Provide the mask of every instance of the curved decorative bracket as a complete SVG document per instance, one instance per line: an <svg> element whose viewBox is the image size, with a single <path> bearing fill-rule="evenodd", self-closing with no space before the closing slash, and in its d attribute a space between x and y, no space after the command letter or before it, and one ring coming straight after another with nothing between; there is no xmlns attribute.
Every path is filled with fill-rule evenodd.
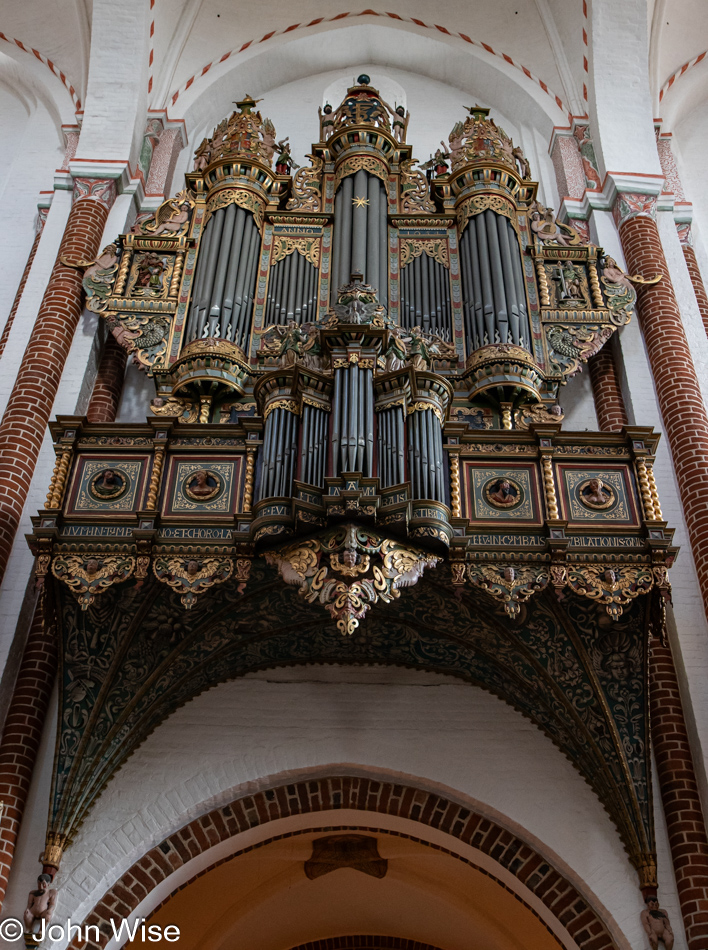
<svg viewBox="0 0 708 950"><path fill-rule="evenodd" d="M232 576L235 562L230 558L207 558L199 560L193 559L157 557L153 565L153 572L158 579L180 593L182 603L188 610L195 605L197 596L216 584L224 582ZM249 577L251 563L250 559L237 559L236 564L236 579L242 581L238 592L242 592Z"/></svg>
<svg viewBox="0 0 708 950"><path fill-rule="evenodd" d="M52 575L64 583L72 590L84 611L94 602L96 596L102 593L113 584L128 580L135 568L135 558L130 556L109 556L105 557L73 555L58 555L53 559L51 567Z"/></svg>
<svg viewBox="0 0 708 950"><path fill-rule="evenodd" d="M506 612L512 619L518 617L522 605L534 594L544 589L549 584L550 576L548 567L544 565L510 564L503 564L491 566L485 565L470 564L468 565L453 565L453 584L458 585L464 584L466 578L475 586L488 593L503 605Z"/></svg>

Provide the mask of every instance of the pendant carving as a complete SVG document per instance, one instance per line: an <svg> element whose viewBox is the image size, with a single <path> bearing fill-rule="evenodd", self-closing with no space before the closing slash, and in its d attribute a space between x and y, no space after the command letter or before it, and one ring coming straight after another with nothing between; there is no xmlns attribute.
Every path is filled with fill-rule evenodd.
<svg viewBox="0 0 708 950"><path fill-rule="evenodd" d="M535 593L542 590L548 585L550 578L549 572L546 566L515 565L506 565L492 566L469 564L465 565L455 565L456 569L453 574L453 583L459 585L464 584L465 575L473 585L485 591L503 605L506 613L513 619L519 616L522 605Z"/></svg>
<svg viewBox="0 0 708 950"><path fill-rule="evenodd" d="M135 558L128 556L110 556L106 557L71 555L57 555L51 565L52 574L68 586L76 596L82 610L86 610L94 602L95 598L113 584L128 580L135 568Z"/></svg>
<svg viewBox="0 0 708 950"><path fill-rule="evenodd" d="M299 588L300 595L309 603L320 603L337 622L337 626L343 636L353 634L371 606L379 602L389 603L400 597L401 588L416 585L426 568L435 567L440 559L427 553L350 524L317 538L297 543L266 554L267 562L278 569L284 581Z"/></svg>
<svg viewBox="0 0 708 950"><path fill-rule="evenodd" d="M190 559L157 557L152 568L156 577L179 593L182 604L188 609L194 606L199 595L216 584L224 582L233 575L234 563L231 558L205 558L200 560ZM236 578L242 581L238 592L242 592L249 575L251 562L247 559L239 559L236 563Z"/></svg>

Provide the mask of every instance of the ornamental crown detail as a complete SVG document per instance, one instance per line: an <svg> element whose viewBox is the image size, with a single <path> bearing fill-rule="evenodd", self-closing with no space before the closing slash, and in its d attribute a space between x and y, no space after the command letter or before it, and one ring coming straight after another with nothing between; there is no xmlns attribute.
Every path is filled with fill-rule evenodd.
<svg viewBox="0 0 708 950"><path fill-rule="evenodd" d="M330 104L326 104L320 111L321 141L325 142L335 133L349 126L371 126L391 133L398 143L405 143L409 114L401 104L393 108L381 97L379 90L370 85L370 77L362 73L357 79L357 83L347 89L347 93L341 104L334 111Z"/></svg>
<svg viewBox="0 0 708 950"><path fill-rule="evenodd" d="M489 116L489 110L476 105L468 108L469 116L464 121L458 121L449 134L449 155L453 170L461 165L474 162L489 161L503 165L517 173L524 179L530 179L530 166L520 147L515 147L511 138Z"/></svg>
<svg viewBox="0 0 708 950"><path fill-rule="evenodd" d="M194 171L204 171L212 162L236 158L241 158L252 161L259 161L271 167L276 150L281 152L286 150L286 140L278 143L275 127L269 118L264 119L259 111L254 109L259 101L247 94L244 99L234 102L238 110L217 125L210 139L205 138L195 151Z"/></svg>

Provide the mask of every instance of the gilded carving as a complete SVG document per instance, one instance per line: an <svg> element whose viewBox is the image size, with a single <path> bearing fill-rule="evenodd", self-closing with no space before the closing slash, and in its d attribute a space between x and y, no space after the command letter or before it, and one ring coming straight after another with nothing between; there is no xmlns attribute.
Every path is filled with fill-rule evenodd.
<svg viewBox="0 0 708 950"><path fill-rule="evenodd" d="M510 201L498 195L478 195L465 200L457 209L457 218L459 231L461 235L471 218L489 209L500 215L507 217L515 228L518 226L516 210Z"/></svg>
<svg viewBox="0 0 708 950"><path fill-rule="evenodd" d="M581 362L585 362L602 348L614 331L614 327L608 325L576 326L552 324L545 326L552 369L569 377L574 375L579 371Z"/></svg>
<svg viewBox="0 0 708 950"><path fill-rule="evenodd" d="M133 233L153 237L161 235L176 235L185 233L188 229L191 212L195 204L194 200L187 190L182 190L174 197L164 201L153 215L133 228Z"/></svg>
<svg viewBox="0 0 708 950"><path fill-rule="evenodd" d="M278 235L275 239L274 248L271 254L271 267L295 251L298 252L316 268L320 267L320 242L318 237L295 237Z"/></svg>
<svg viewBox="0 0 708 950"><path fill-rule="evenodd" d="M535 404L522 407L514 412L514 418L515 427L522 431L530 429L533 425L556 424L561 423L564 417L564 413L560 405L554 404L549 406L545 404Z"/></svg>
<svg viewBox="0 0 708 950"><path fill-rule="evenodd" d="M436 209L434 204L430 198L429 186L425 176L422 171L413 167L417 164L416 160L411 159L401 162L401 212L406 213L435 213Z"/></svg>
<svg viewBox="0 0 708 950"><path fill-rule="evenodd" d="M401 270L415 258L419 257L424 253L449 270L449 258L447 240L439 238L431 239L422 239L412 238L400 240L400 250L399 265Z"/></svg>
<svg viewBox="0 0 708 950"><path fill-rule="evenodd" d="M157 396L150 401L150 411L154 414L160 416L176 418L185 423L192 423L197 421L199 417L199 406L195 401L185 397L179 397L171 396L167 397Z"/></svg>
<svg viewBox="0 0 708 950"><path fill-rule="evenodd" d="M415 585L427 568L436 566L439 558L398 542L389 540L353 525L347 525L316 539L297 543L266 554L267 563L277 567L284 581L298 587L300 595L309 603L319 603L327 609L343 635L352 635L371 606L381 601L387 603L399 597L401 588Z"/></svg>
<svg viewBox="0 0 708 950"><path fill-rule="evenodd" d="M550 578L548 568L544 566L507 564L490 566L471 564L467 566L467 575L471 583L488 593L503 605L506 613L513 619L519 616L522 605L535 593L543 589L548 585Z"/></svg>
<svg viewBox="0 0 708 950"><path fill-rule="evenodd" d="M292 196L287 203L287 210L303 210L317 212L322 210L321 178L324 165L323 159L312 155L307 155L311 162L311 166L301 167L296 173L293 179Z"/></svg>
<svg viewBox="0 0 708 950"><path fill-rule="evenodd" d="M574 592L602 604L613 619L618 620L624 609L633 599L650 591L654 583L654 578L650 567L643 565L632 565L622 566L613 564L596 566L592 565L568 566L567 583Z"/></svg>
<svg viewBox="0 0 708 950"><path fill-rule="evenodd" d="M336 172L334 182L334 192L336 193L342 180L362 169L380 178L386 187L388 182L388 172L382 161L372 156L366 155L362 156L355 156L347 158L339 167Z"/></svg>
<svg viewBox="0 0 708 950"><path fill-rule="evenodd" d="M263 226L265 205L263 201L254 193L245 189L235 188L222 188L207 201L207 212L209 216L219 209L234 204L252 213L256 224L260 230Z"/></svg>
<svg viewBox="0 0 708 950"><path fill-rule="evenodd" d="M112 555L107 556L97 555L78 555L66 554L57 556L52 560L51 570L53 575L69 587L81 606L82 610L86 610L94 602L95 598L112 585L127 580L135 569L135 558L130 556Z"/></svg>
<svg viewBox="0 0 708 950"><path fill-rule="evenodd" d="M229 558L219 558L209 557L201 559L192 559L157 557L153 565L153 571L157 579L168 585L180 595L180 599L185 608L192 609L198 596L211 587L228 579L233 573L233 560Z"/></svg>

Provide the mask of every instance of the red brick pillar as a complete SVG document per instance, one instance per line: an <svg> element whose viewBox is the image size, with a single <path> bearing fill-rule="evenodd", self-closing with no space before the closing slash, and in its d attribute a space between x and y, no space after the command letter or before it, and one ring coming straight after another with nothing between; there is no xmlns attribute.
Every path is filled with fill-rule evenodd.
<svg viewBox="0 0 708 950"><path fill-rule="evenodd" d="M708 419L656 224L648 214L639 214L620 221L620 235L629 273L650 277L658 273L663 277L657 284L638 287L638 307L639 319L646 345L664 425L668 439L705 607L708 612L708 507L705 502L703 487L708 481Z"/></svg>
<svg viewBox="0 0 708 950"><path fill-rule="evenodd" d="M650 653L650 701L651 733L677 886L689 950L705 950L708 945L708 841L681 702L676 674L670 649L654 638Z"/></svg>
<svg viewBox="0 0 708 950"><path fill-rule="evenodd" d="M689 273L706 333L708 336L708 296L705 286L697 261L694 249L691 245L682 242L683 251Z"/></svg>
<svg viewBox="0 0 708 950"><path fill-rule="evenodd" d="M119 404L123 386L127 356L127 351L118 343L113 335L109 333L99 366L92 394L87 411L88 422L99 423L114 422Z"/></svg>
<svg viewBox="0 0 708 950"><path fill-rule="evenodd" d="M56 261L0 427L0 580L5 571L59 383L83 306L82 271L61 263L62 256L73 262L95 259L115 189L114 182L76 179L75 184L75 201L69 216Z"/></svg>
<svg viewBox="0 0 708 950"><path fill-rule="evenodd" d="M628 419L620 386L619 377L612 349L608 343L596 354L589 359L588 364L598 423L600 431L617 432L624 426L628 425Z"/></svg>
<svg viewBox="0 0 708 950"><path fill-rule="evenodd" d="M35 236L26 265L25 266L11 310L0 337L0 357L3 354L14 320L37 250L46 219L47 213L46 209L40 209L37 224Z"/></svg>
<svg viewBox="0 0 708 950"><path fill-rule="evenodd" d="M0 746L0 798L5 804L4 814L0 822L0 909L4 899L11 865L45 721L49 701L56 673L57 658L55 635L50 631L44 631L42 609L38 606L36 610L18 675Z"/></svg>

